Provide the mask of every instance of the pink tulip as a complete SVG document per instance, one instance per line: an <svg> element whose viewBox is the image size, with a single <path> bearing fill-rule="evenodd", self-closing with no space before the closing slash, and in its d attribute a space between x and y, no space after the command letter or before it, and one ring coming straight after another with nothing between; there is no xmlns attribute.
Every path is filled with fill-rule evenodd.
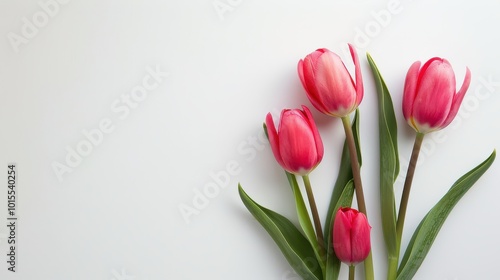
<svg viewBox="0 0 500 280"><path fill-rule="evenodd" d="M371 249L370 234L371 226L370 226L366 217L363 213L351 208L340 208L336 214L333 227L333 246L335 253L339 260L349 265L353 265L363 261L368 255Z"/></svg>
<svg viewBox="0 0 500 280"><path fill-rule="evenodd" d="M363 97L363 85L360 66L357 54L353 46L349 44L351 55L354 62L356 81L355 84L350 74L339 56L325 48L319 49L305 57L304 60L300 60L298 64L298 72L300 79L310 101L316 109L323 113L331 116L340 117L346 116L355 110L359 105Z"/></svg>
<svg viewBox="0 0 500 280"><path fill-rule="evenodd" d="M310 111L306 106L302 106L303 110L297 109L284 109L281 113L281 117L278 131L276 130L273 119L270 113L266 116L266 123L269 140L273 153L278 163L286 170L291 173L303 176L309 174L320 162L323 156L323 144L317 128Z"/></svg>
<svg viewBox="0 0 500 280"><path fill-rule="evenodd" d="M421 63L418 61L412 64L408 71L404 87L403 104L403 114L409 125L415 129L419 133L426 133L444 128L449 125L456 115L466 92L470 84L471 78L470 70L466 67L466 73L463 84L458 92L456 92L456 84L454 72L450 64L446 59L435 57L428 61L420 68Z"/></svg>

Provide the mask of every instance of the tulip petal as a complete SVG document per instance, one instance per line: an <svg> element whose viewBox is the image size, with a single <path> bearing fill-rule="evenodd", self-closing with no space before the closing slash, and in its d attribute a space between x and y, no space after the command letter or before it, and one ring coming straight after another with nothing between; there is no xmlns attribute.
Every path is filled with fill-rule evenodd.
<svg viewBox="0 0 500 280"><path fill-rule="evenodd" d="M319 163L321 161L324 154L324 148L322 140L315 122L309 108L304 105L302 105L303 110L307 119L309 123L309 125L314 137L316 146L317 157L316 161Z"/></svg>
<svg viewBox="0 0 500 280"><path fill-rule="evenodd" d="M278 137L278 135L271 113L268 113L266 117L266 122L265 120L267 131L268 137L273 154L274 154L275 158L280 165L283 166L283 161L280 152Z"/></svg>
<svg viewBox="0 0 500 280"><path fill-rule="evenodd" d="M347 69L339 56L332 52L327 52L318 58L316 82L319 98L330 114L334 114L341 117L351 112L354 103L356 99L356 93L352 79Z"/></svg>
<svg viewBox="0 0 500 280"><path fill-rule="evenodd" d="M304 73L303 69L304 65L304 61L301 59L300 59L297 66L297 69L299 77L303 86L305 87Z"/></svg>
<svg viewBox="0 0 500 280"><path fill-rule="evenodd" d="M369 253L371 248L370 235L370 231L371 227L369 225L365 215L358 212L353 219L352 223L351 240L351 246L352 250L351 261L354 263L358 263L362 261L367 257Z"/></svg>
<svg viewBox="0 0 500 280"><path fill-rule="evenodd" d="M351 109L353 110L360 104L363 98L364 92L363 82L359 60L357 53L354 47L350 44L348 44L350 51L355 67L355 76L356 82L355 86L356 90L356 99L354 107Z"/></svg>
<svg viewBox="0 0 500 280"><path fill-rule="evenodd" d="M428 67L435 61L440 60L442 61L443 59L439 57L434 57L430 59L422 66L422 67L419 73L418 81L417 83L418 85L421 81L423 75L427 70Z"/></svg>
<svg viewBox="0 0 500 280"><path fill-rule="evenodd" d="M315 140L310 128L309 123L302 111L298 110L287 110L281 119L278 136L279 138L279 150L285 169L293 173L300 175L305 175L311 171L316 165L317 153L316 148L313 144Z"/></svg>
<svg viewBox="0 0 500 280"><path fill-rule="evenodd" d="M341 209L339 209L336 214L333 229L333 245L335 253L340 261L350 263L351 261L351 226L350 219L346 216L346 212Z"/></svg>
<svg viewBox="0 0 500 280"><path fill-rule="evenodd" d="M426 63L420 72L419 79L417 86L417 91L414 102L412 116L416 123L429 126L432 129L439 128L446 118L450 110L456 87L455 76L450 64L445 59L433 59L431 63Z"/></svg>
<svg viewBox="0 0 500 280"><path fill-rule="evenodd" d="M411 118L413 104L415 97L419 72L420 67L421 65L420 61L415 61L411 66L408 71L406 78L404 87L403 102L403 113L404 117L408 122Z"/></svg>
<svg viewBox="0 0 500 280"><path fill-rule="evenodd" d="M317 58L323 54L324 50L318 50L308 55L304 60L300 60L298 66L299 77L300 77L303 86L309 99L313 106L321 112L325 113L329 112L327 110L320 101L317 87L316 82L316 64Z"/></svg>
<svg viewBox="0 0 500 280"><path fill-rule="evenodd" d="M470 84L471 80L471 73L469 69L470 68L466 68L466 75L465 75L463 83L460 89L457 94L454 95L451 108L449 113L446 119L441 126L441 128L443 128L449 125L455 117L457 114L464 97L467 90Z"/></svg>

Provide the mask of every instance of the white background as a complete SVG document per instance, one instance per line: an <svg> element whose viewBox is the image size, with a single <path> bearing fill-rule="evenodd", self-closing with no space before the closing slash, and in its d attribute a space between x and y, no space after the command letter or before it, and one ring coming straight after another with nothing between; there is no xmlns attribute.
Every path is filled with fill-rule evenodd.
<svg viewBox="0 0 500 280"><path fill-rule="evenodd" d="M4 171L0 181L6 181L6 163L17 162L19 175L18 190L17 273L7 272L7 190L4 182L0 191L0 279L86 280L157 279L297 279L269 236L245 209L237 193L238 181L255 200L296 221L292 197L284 175L267 146L258 139L266 113L309 104L296 73L297 60L323 46L340 54L351 71L353 62L342 52L348 41L355 45L360 56L365 86L365 97L361 105L362 173L370 218L377 280L386 278L386 264L378 208L378 148L376 95L365 52L372 54L392 93L399 124L399 143L403 177L415 134L403 121L400 107L405 73L412 62L438 56L448 58L455 70L460 87L467 65L472 71L472 82L457 119L440 134L426 137L411 196L403 242L405 246L417 224L457 178L485 159L500 143L500 118L499 19L500 1L346 1L238 1L234 0L154 1L0 1L0 162ZM497 279L500 228L498 174L500 166L496 162L451 213L415 279L438 280ZM311 176L320 213L324 217L337 171L344 136L340 121L323 116L312 108L325 144L325 158ZM112 126L89 152L58 178L53 165L67 165L68 151L86 146L83 131L95 131L103 120ZM131 96L149 75L148 69L161 72L155 87L131 107L121 100ZM193 203L214 179L214 175L221 179L219 191L195 210L197 214L183 216L178 207L196 207ZM401 193L402 178L395 185L397 196ZM130 108L128 115L118 109ZM341 280L347 277L343 266Z"/></svg>

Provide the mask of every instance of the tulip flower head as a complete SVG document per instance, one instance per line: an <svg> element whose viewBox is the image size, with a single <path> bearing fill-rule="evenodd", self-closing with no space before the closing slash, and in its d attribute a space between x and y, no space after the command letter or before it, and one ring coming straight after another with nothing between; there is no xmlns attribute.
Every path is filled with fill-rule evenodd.
<svg viewBox="0 0 500 280"><path fill-rule="evenodd" d="M281 114L278 130L276 130L271 113L267 114L266 121L267 132L271 148L278 163L287 171L291 173L303 176L309 174L321 161L324 153L323 144L317 128L310 111L306 106L302 106L303 110L297 109L284 109Z"/></svg>
<svg viewBox="0 0 500 280"><path fill-rule="evenodd" d="M354 62L355 70L356 82L354 82L350 74L339 56L325 48L319 49L308 55L298 63L298 72L300 79L309 99L315 108L325 114L336 117L342 117L346 116L355 110L359 105L363 97L363 85L359 60L356 52L353 46L349 44L350 53Z"/></svg>
<svg viewBox="0 0 500 280"><path fill-rule="evenodd" d="M458 92L456 92L456 84L454 72L450 64L446 59L436 57L427 61L420 69L420 61L416 62L409 68L405 82L403 100L403 114L409 125L415 129L419 133L426 133L444 128L450 124L457 114L465 94L470 84L471 78L470 70L467 68L463 84Z"/></svg>
<svg viewBox="0 0 500 280"><path fill-rule="evenodd" d="M368 222L366 216L362 213L354 209L346 207L347 208L340 208L336 214L333 227L333 246L335 253L339 260L349 265L354 265L365 260L371 250L370 233L371 227Z"/></svg>

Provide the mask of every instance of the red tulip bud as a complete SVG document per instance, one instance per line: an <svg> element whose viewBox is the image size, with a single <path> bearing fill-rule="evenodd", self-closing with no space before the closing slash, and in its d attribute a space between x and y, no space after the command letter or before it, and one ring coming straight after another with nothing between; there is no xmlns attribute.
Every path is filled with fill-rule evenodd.
<svg viewBox="0 0 500 280"><path fill-rule="evenodd" d="M333 246L335 253L339 259L341 261L349 265L353 265L363 261L368 255L371 249L370 234L371 226L370 226L366 217L363 213L351 208L340 208L336 214L333 227Z"/></svg>
<svg viewBox="0 0 500 280"><path fill-rule="evenodd" d="M409 125L414 128L417 132L426 133L441 129L449 125L456 115L471 81L471 73L467 67L463 84L458 92L456 92L456 84L454 72L449 62L445 59L435 57L427 61L421 69L419 60L411 66L407 74L404 90L403 101L403 114Z"/></svg>
<svg viewBox="0 0 500 280"><path fill-rule="evenodd" d="M352 58L354 62L355 70L356 82L354 82L350 74L339 56L325 48L319 49L308 55L298 63L298 72L300 79L309 99L315 108L325 114L337 117L343 117L354 111L359 105L363 97L363 84L358 56L353 46L349 45Z"/></svg>
<svg viewBox="0 0 500 280"><path fill-rule="evenodd" d="M278 163L286 170L291 173L299 175L307 175L319 164L322 159L324 150L322 141L315 123L309 110L306 106L302 106L304 110L296 109L285 109L282 111L279 125L279 130L276 130L271 114L269 113L266 118L266 123L269 140L273 153Z"/></svg>

